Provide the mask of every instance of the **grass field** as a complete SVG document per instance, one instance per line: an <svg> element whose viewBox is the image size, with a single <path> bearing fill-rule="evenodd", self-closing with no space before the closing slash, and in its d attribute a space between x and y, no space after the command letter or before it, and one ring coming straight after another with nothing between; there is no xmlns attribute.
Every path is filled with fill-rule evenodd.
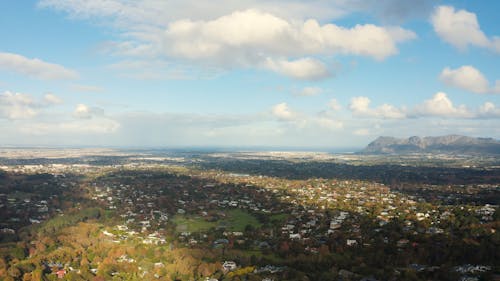
<svg viewBox="0 0 500 281"><path fill-rule="evenodd" d="M275 214L270 217L271 222L278 223L282 223L291 215L287 214Z"/></svg>
<svg viewBox="0 0 500 281"><path fill-rule="evenodd" d="M202 232L207 231L211 228L224 227L228 230L233 231L244 231L246 225L251 225L255 228L260 227L260 224L256 218L252 215L245 211L238 209L230 209L232 210L225 211L226 217L214 222L208 222L202 217L198 215L182 215L178 214L174 216L172 220L176 225L176 232L182 232L186 231L191 232Z"/></svg>

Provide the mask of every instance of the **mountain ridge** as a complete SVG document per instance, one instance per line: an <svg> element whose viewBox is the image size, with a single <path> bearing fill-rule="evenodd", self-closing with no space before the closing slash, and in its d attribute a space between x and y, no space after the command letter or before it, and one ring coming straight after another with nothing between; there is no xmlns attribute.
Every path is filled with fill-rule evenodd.
<svg viewBox="0 0 500 281"><path fill-rule="evenodd" d="M440 153L463 154L489 154L500 155L500 141L492 138L471 137L460 135L446 135L444 136L427 136L425 137L413 136L406 138L398 138L387 136L381 136L370 143L359 153L368 154L395 154L418 153Z"/></svg>

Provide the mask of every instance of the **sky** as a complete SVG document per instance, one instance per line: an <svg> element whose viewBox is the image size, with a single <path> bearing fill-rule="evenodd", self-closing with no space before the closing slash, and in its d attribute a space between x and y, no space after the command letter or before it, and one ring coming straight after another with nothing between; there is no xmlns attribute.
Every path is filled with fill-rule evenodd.
<svg viewBox="0 0 500 281"><path fill-rule="evenodd" d="M0 146L223 147L261 147L323 149L359 148L380 136L406 137L456 134L500 139L500 24L497 20L500 1L363 0L241 0L194 1L190 0L26 0L0 2Z"/></svg>

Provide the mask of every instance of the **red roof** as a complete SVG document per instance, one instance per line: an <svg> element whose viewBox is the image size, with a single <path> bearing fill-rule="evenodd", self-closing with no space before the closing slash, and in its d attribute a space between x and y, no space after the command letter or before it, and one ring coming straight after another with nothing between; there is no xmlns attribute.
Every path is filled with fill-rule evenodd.
<svg viewBox="0 0 500 281"><path fill-rule="evenodd" d="M58 270L56 273L56 274L58 277L59 278L63 278L65 276L66 272L66 270L62 269L63 270Z"/></svg>

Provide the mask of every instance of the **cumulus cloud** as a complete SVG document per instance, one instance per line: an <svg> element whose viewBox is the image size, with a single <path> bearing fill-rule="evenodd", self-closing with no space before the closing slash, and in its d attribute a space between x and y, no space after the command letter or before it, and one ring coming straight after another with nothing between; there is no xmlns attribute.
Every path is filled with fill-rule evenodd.
<svg viewBox="0 0 500 281"><path fill-rule="evenodd" d="M354 116L358 117L369 118L397 119L401 119L406 118L406 113L404 108L398 108L388 104L384 104L378 107L374 108L370 108L371 100L367 97L360 96L352 98L349 107Z"/></svg>
<svg viewBox="0 0 500 281"><path fill-rule="evenodd" d="M20 93L14 93L7 91L0 94L0 117L13 120L16 119L25 119L34 117L37 113L35 106L35 102L33 98L29 95Z"/></svg>
<svg viewBox="0 0 500 281"><path fill-rule="evenodd" d="M74 116L78 118L88 119L92 117L89 107L83 104L78 104L75 109L73 113Z"/></svg>
<svg viewBox="0 0 500 281"><path fill-rule="evenodd" d="M444 117L448 118L452 117L461 118L470 118L474 117L474 114L468 110L466 106L464 105L455 106L452 101L448 98L447 94L442 92L438 92L430 99L426 100L421 104L416 106L414 112L415 116L427 116Z"/></svg>
<svg viewBox="0 0 500 281"><path fill-rule="evenodd" d="M32 96L28 94L6 91L0 94L0 118L3 118L11 120L25 119L29 119L34 117L38 114L41 109L46 108L50 106L62 103L62 100L54 94L47 93L42 99L36 99Z"/></svg>
<svg viewBox="0 0 500 281"><path fill-rule="evenodd" d="M500 117L500 108L499 108L494 104L491 102L485 102L479 109L479 116L482 117L491 118Z"/></svg>
<svg viewBox="0 0 500 281"><path fill-rule="evenodd" d="M300 130L325 130L338 130L344 128L344 123L340 120L332 116L326 112L321 112L314 115L310 115L295 111L289 108L288 103L281 103L274 106L271 111L273 117L280 121L284 121L289 127Z"/></svg>
<svg viewBox="0 0 500 281"><path fill-rule="evenodd" d="M74 119L71 119L69 114L62 112L52 112L49 114L43 111L48 107L62 103L62 100L54 94L45 94L41 99L35 99L31 95L19 93L5 92L0 95L0 119L16 120L15 121L15 132L27 135L46 136L51 136L51 143L55 143L60 144L58 137L69 137L75 134L90 135L106 134L116 132L120 127L120 123L112 118L104 115L104 111L99 108L92 107L82 104L77 105L73 114Z"/></svg>
<svg viewBox="0 0 500 281"><path fill-rule="evenodd" d="M309 58L304 58L293 61L281 60L276 61L269 58L265 62L264 67L281 74L289 77L304 80L316 80L328 77L330 75L328 70L326 66L321 62L317 60Z"/></svg>
<svg viewBox="0 0 500 281"><path fill-rule="evenodd" d="M285 102L276 105L272 107L272 115L282 121L292 121L296 119L297 115L297 113L293 112Z"/></svg>
<svg viewBox="0 0 500 281"><path fill-rule="evenodd" d="M90 119L96 116L100 116L104 115L104 110L100 108L94 107L90 107L84 104L78 104L75 109L73 113L73 117L80 119Z"/></svg>
<svg viewBox="0 0 500 281"><path fill-rule="evenodd" d="M444 68L439 77L441 81L450 86L462 89L468 91L481 94L488 93L500 93L500 81L497 79L495 87L490 87L488 81L480 71L472 66L466 65L467 66L462 66L456 69L451 69L448 67Z"/></svg>
<svg viewBox="0 0 500 281"><path fill-rule="evenodd" d="M312 118L312 121L322 128L328 129L331 130L336 130L344 128L344 124L342 121L327 117L321 116L318 117Z"/></svg>
<svg viewBox="0 0 500 281"><path fill-rule="evenodd" d="M405 107L398 107L388 104L384 104L374 108L370 107L371 101L368 97L355 97L351 99L349 109L354 117L362 118L385 119L410 119L425 118L468 119L473 119L496 118L500 117L500 109L491 102L484 103L481 107L474 109L467 108L465 105L455 105L445 92L438 92L429 99L425 100L421 103L416 105L409 109Z"/></svg>
<svg viewBox="0 0 500 281"><path fill-rule="evenodd" d="M332 24L321 25L318 21L311 19L302 22L298 21L293 22L259 10L247 10L234 12L211 21L202 21L182 20L170 23L166 31L166 38L169 43L170 50L166 50L177 56L192 59L210 59L224 60L228 54L236 54L235 58L243 64L262 56L305 56L319 54L348 54L366 56L381 60L398 52L395 44L416 38L415 32L396 27L382 27L370 24L358 25L351 28L346 28Z"/></svg>
<svg viewBox="0 0 500 281"><path fill-rule="evenodd" d="M321 19L324 14L330 22L336 15L367 8L360 5L349 5L342 1L289 1L278 0L270 1L251 0L247 1L234 1L216 0L206 5L189 1L175 1L162 2L147 0L130 2L117 0L101 1L77 1L43 0L40 5L65 11L71 15L82 18L98 18L110 23L122 33L123 40L107 44L117 52L122 55L150 60L162 59L207 67L219 67L225 69L236 67L265 68L293 78L311 80L330 77L327 60L333 55L352 55L369 57L379 61L398 53L398 44L416 38L416 34L412 31L397 27L378 26L373 24L361 24L348 28L331 23L322 24Z"/></svg>
<svg viewBox="0 0 500 281"><path fill-rule="evenodd" d="M339 102L335 99L331 99L328 103L328 107L331 109L335 111L338 111L342 109L342 107Z"/></svg>
<svg viewBox="0 0 500 281"><path fill-rule="evenodd" d="M441 39L461 50L465 50L469 46L483 47L491 49L500 54L500 38L496 37L488 38L481 29L477 19L476 14L463 10L455 10L455 8L451 6L438 6L435 9L431 17L431 22L435 31Z"/></svg>
<svg viewBox="0 0 500 281"><path fill-rule="evenodd" d="M79 76L76 71L68 69L63 66L56 64L46 62L36 58L31 59L18 54L0 52L0 69L16 72L27 76L44 80L66 80L77 79Z"/></svg>
<svg viewBox="0 0 500 281"><path fill-rule="evenodd" d="M350 110L356 113L361 113L369 111L369 106L371 102L369 98L361 96L360 97L356 97L352 98L349 107Z"/></svg>
<svg viewBox="0 0 500 281"><path fill-rule="evenodd" d="M49 93L48 93L44 95L43 100L46 104L52 105L56 105L64 103L63 102L63 100L59 97L53 94Z"/></svg>

